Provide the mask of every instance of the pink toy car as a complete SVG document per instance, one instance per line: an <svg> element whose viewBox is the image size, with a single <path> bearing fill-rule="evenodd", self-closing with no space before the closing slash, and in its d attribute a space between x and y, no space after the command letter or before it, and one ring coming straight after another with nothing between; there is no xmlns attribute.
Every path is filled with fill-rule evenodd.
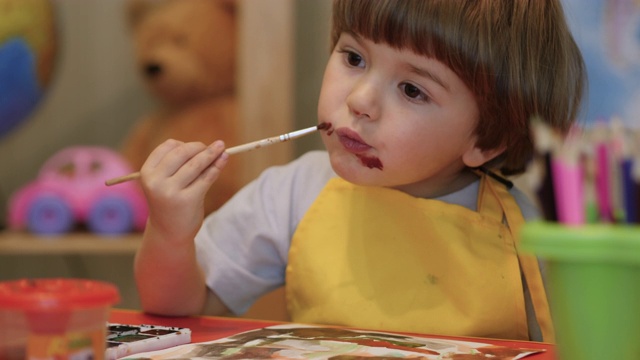
<svg viewBox="0 0 640 360"><path fill-rule="evenodd" d="M40 234L59 234L71 231L79 224L85 225L90 231L101 234L119 234L142 230L145 225L148 213L147 205L140 186L135 182L125 183L110 187L105 186L105 180L133 172L127 162L115 151L107 148L94 146L77 146L64 149L55 154L45 162L39 172L37 179L16 191L9 201L8 227L18 231L25 229Z"/></svg>

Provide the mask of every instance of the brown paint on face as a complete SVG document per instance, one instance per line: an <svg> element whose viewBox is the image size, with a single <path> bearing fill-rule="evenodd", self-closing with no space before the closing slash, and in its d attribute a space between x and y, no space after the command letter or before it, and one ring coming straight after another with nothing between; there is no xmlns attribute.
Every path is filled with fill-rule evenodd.
<svg viewBox="0 0 640 360"><path fill-rule="evenodd" d="M360 160L363 165L371 169L376 168L380 170L383 170L383 165L379 158L375 157L371 157L363 155L356 155Z"/></svg>

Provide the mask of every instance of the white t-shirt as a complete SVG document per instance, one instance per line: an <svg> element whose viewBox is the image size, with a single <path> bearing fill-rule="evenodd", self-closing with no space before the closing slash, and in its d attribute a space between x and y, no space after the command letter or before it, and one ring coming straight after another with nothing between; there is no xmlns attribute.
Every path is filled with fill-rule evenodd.
<svg viewBox="0 0 640 360"><path fill-rule="evenodd" d="M329 179L336 176L331 167L326 151L311 151L288 164L267 169L255 180L243 188L221 208L207 217L195 240L198 261L206 276L206 283L235 314L243 314L262 295L284 284L290 243L299 222ZM467 207L472 210L476 209L479 180L458 191L437 199L442 201ZM539 212L524 194L514 187L511 192L521 209L526 221L539 217Z"/></svg>

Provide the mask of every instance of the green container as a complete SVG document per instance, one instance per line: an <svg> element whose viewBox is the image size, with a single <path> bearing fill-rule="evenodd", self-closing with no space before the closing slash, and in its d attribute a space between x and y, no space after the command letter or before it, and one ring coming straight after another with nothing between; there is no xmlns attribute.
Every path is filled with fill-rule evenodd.
<svg viewBox="0 0 640 360"><path fill-rule="evenodd" d="M546 263L547 287L552 317L556 331L557 348L560 360L601 360L605 359L632 360L640 359L640 226L619 226L599 224L572 227L551 223L534 222L524 225L521 234L521 251L533 253Z"/></svg>

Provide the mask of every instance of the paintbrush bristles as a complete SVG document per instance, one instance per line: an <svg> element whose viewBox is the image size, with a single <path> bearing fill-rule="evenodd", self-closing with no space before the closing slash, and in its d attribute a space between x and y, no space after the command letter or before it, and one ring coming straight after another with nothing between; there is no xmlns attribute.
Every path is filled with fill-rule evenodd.
<svg viewBox="0 0 640 360"><path fill-rule="evenodd" d="M319 130L330 130L332 126L331 123L324 122L319 125L268 138L225 149L225 153L232 155L257 149L278 143L284 142L293 139L298 138L316 131ZM140 172L136 172L123 176L107 180L104 185L109 186L129 181L134 180L140 177Z"/></svg>

